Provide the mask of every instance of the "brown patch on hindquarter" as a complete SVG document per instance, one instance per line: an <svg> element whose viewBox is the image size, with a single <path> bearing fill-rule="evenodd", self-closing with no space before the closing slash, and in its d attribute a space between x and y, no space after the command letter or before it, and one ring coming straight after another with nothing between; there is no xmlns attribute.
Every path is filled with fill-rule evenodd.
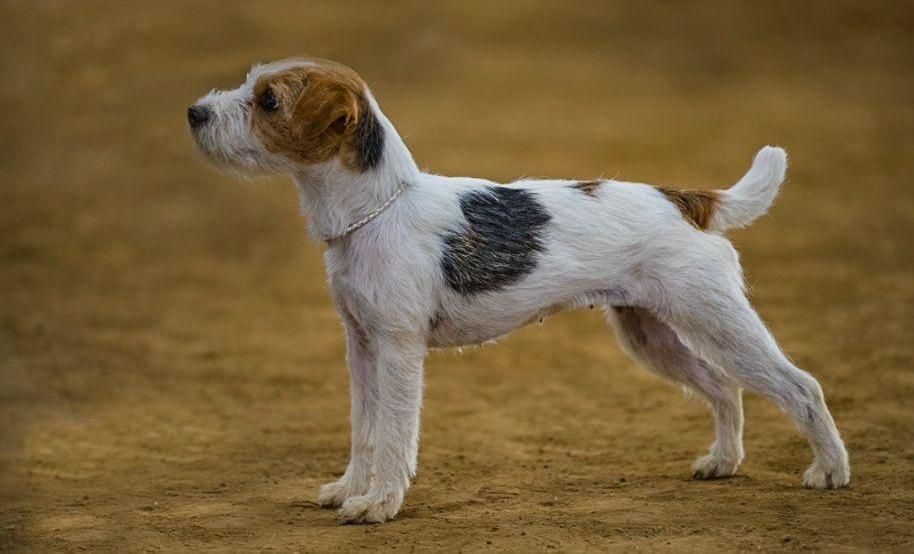
<svg viewBox="0 0 914 554"><path fill-rule="evenodd" d="M590 181L580 181L570 186L571 187L591 197L596 197L597 193L604 181L596 180Z"/></svg>
<svg viewBox="0 0 914 554"><path fill-rule="evenodd" d="M363 145L366 135L381 133L380 125L370 107L366 93L366 85L356 72L340 64L321 60L261 77L254 86L252 126L267 150L283 155L296 162L310 164L325 162L339 155L343 164L350 169L364 171L377 163L378 153L366 158ZM274 111L267 111L258 105L258 100L267 89L271 89L280 106Z"/></svg>
<svg viewBox="0 0 914 554"><path fill-rule="evenodd" d="M684 218L699 229L706 230L709 225L719 198L717 191L685 190L680 190L657 186L656 189L678 208Z"/></svg>

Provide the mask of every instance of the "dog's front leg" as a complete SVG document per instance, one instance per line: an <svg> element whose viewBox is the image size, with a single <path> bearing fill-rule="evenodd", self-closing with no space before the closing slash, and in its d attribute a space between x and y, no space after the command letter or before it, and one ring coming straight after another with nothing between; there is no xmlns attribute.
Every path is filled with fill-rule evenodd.
<svg viewBox="0 0 914 554"><path fill-rule="evenodd" d="M374 476L370 489L363 496L353 496L345 500L340 511L343 523L379 523L393 518L400 508L406 491L415 472L418 447L420 410L422 397L423 361L426 350L425 343L418 337L386 337L379 337L377 374L378 400L374 432L373 470Z"/></svg>
<svg viewBox="0 0 914 554"><path fill-rule="evenodd" d="M319 504L326 507L339 507L348 497L366 494L370 486L373 460L373 451L372 447L377 408L378 389L376 376L377 368L376 346L362 324L345 309L341 307L340 312L346 328L347 344L347 360L350 378L350 410L351 444L350 459L346 471L339 480L322 486L318 498Z"/></svg>

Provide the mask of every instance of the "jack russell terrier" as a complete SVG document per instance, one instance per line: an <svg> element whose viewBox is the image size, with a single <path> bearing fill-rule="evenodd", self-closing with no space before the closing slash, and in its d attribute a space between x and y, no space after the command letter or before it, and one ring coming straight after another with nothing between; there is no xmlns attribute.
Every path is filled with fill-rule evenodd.
<svg viewBox="0 0 914 554"><path fill-rule="evenodd" d="M692 391L709 404L715 421L715 439L708 453L693 463L694 478L707 479L732 476L743 459L741 388L765 396L791 416L810 444L815 458L803 477L806 487L823 489L847 486L850 476L848 456L816 379L790 362L747 299L738 254L722 232L747 225L766 212L784 179L787 161L783 149L768 146L758 152L749 171L731 189L686 191L615 180L523 180L504 185L477 178L440 176L421 172L404 143L362 79L352 69L323 59L291 59L253 67L242 85L231 91L212 91L187 110L188 121L198 147L216 165L241 174L281 172L295 180L311 233L326 242L325 262L333 298L345 328L351 389L351 454L343 477L320 488L319 504L339 508L343 523L382 522L395 517L417 468L424 357L428 349L485 343L558 311L600 304L625 351L648 369Z"/></svg>

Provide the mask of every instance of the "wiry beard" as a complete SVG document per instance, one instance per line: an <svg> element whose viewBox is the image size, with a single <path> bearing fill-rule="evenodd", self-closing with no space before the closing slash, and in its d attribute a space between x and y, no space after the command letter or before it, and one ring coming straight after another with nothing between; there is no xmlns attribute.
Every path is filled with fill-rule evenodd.
<svg viewBox="0 0 914 554"><path fill-rule="evenodd" d="M191 132L199 149L214 166L234 176L247 179L280 170L272 156L266 151L251 131L251 108L248 103L235 100L223 101L212 102L213 110L213 120ZM211 97L224 93L210 93Z"/></svg>

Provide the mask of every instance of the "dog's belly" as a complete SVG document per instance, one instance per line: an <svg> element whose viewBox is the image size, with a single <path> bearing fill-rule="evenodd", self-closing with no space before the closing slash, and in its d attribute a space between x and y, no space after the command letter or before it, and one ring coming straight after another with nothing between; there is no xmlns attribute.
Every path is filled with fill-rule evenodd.
<svg viewBox="0 0 914 554"><path fill-rule="evenodd" d="M429 324L428 346L438 348L473 346L496 340L523 326L540 321L549 316L574 306L566 304L557 304L538 309L509 314L502 314L497 317L468 317L464 314L455 314L439 313L434 316Z"/></svg>
<svg viewBox="0 0 914 554"><path fill-rule="evenodd" d="M520 327L539 320L543 317L551 314L544 311L542 315L536 314L523 318L504 320L497 322L492 321L484 322L459 323L449 319L433 320L430 325L428 346L438 348L469 346L473 346L496 340L501 337Z"/></svg>
<svg viewBox="0 0 914 554"><path fill-rule="evenodd" d="M599 306L625 306L630 304L629 295L620 288L597 288L578 292L553 303L519 307L521 301L509 297L500 299L495 298L454 306L449 310L439 309L429 321L427 345L431 347L439 348L477 345L497 339L523 326L541 321L547 317L566 310ZM547 298L552 295L544 294Z"/></svg>

